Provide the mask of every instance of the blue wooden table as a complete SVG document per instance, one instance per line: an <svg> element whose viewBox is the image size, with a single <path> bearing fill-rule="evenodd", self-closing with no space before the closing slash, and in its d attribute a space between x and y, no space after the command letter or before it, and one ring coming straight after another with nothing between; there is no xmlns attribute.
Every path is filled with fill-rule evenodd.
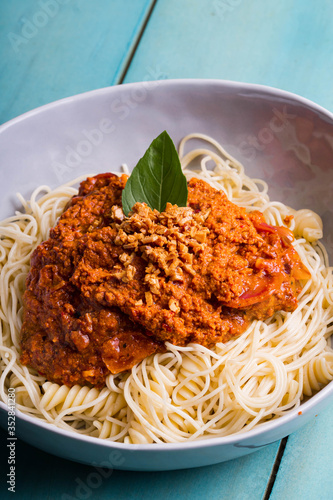
<svg viewBox="0 0 333 500"><path fill-rule="evenodd" d="M270 85L300 94L333 111L333 5L329 0L153 0L17 0L1 0L0 8L0 123L4 122L24 112L54 100L97 88L129 82L170 78L217 78ZM115 471L97 476L94 468L66 461L49 455L19 441L17 447L16 496L21 499L144 499L148 498L213 499L333 499L333 404L328 409L300 431L249 456L214 466L184 471L145 473ZM7 491L5 475L7 470L5 447L6 432L1 431L1 454L0 479L3 499L13 495Z"/></svg>

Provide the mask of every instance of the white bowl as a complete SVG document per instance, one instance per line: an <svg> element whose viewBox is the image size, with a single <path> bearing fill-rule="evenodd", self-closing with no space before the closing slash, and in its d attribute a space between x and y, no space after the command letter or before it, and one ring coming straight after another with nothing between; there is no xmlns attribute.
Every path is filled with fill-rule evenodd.
<svg viewBox="0 0 333 500"><path fill-rule="evenodd" d="M152 140L163 130L167 130L175 143L188 133L199 132L211 135L225 146L228 151L245 164L247 173L251 176L267 180L272 198L295 208L311 208L322 216L325 229L324 243L333 259L333 114L301 97L282 91L262 86L212 80L179 80L129 84L93 91L47 105L20 116L0 127L0 141L2 180L0 187L1 200L1 218L11 215L18 205L14 195L18 191L28 197L37 185L46 184L54 187L81 174L118 170L122 163L134 166ZM333 381L329 385L301 405L301 416L299 408L280 418L262 425L244 434L180 444L127 445L79 435L59 429L17 412L17 436L47 452L83 463L130 470L170 470L208 465L239 457L284 437L307 423L333 399ZM0 423L4 428L7 423L6 406L0 402Z"/></svg>

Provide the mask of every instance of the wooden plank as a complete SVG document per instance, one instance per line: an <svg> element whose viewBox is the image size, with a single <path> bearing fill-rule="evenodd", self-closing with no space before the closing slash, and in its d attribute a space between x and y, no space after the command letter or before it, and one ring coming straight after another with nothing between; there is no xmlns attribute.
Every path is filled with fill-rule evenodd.
<svg viewBox="0 0 333 500"><path fill-rule="evenodd" d="M278 500L282 499L291 500L313 500L314 498L324 500L330 500L333 496L332 452L333 448L333 403L327 409L306 426L289 437L287 444L275 482L273 488L270 500Z"/></svg>
<svg viewBox="0 0 333 500"><path fill-rule="evenodd" d="M0 118L3 122L27 110L56 99L94 88L118 82L152 2L131 0L125 4L120 1L108 2L104 0L98 3L99 10L87 0L63 2L55 14L50 14L46 25L31 33L31 38L20 39L24 26L28 26L27 20L38 20L40 3L17 0L15 7L9 2L1 5L1 29L2 73L1 85L2 101ZM103 480L101 485L94 493L94 498L151 498L155 493L163 498L171 498L177 490L185 498L199 498L204 490L211 499L218 498L222 495L242 499L258 499L262 497L278 448L278 442L249 456L227 463L201 469L163 473L144 473L114 472L111 477ZM83 483L89 488L88 480L96 472L94 468L61 460L44 453L18 441L17 446L17 488L20 498L59 498L68 495L80 497L76 489ZM157 68L148 65L143 68L143 79L162 78ZM266 464L257 471L257 463ZM10 32L17 36L9 37Z"/></svg>
<svg viewBox="0 0 333 500"><path fill-rule="evenodd" d="M118 82L151 7L153 0L112 0L101 0L97 3L86 0L45 0L35 1L17 0L13 2L0 2L0 122L4 122L24 112L49 102L65 97L97 88L108 86Z"/></svg>
<svg viewBox="0 0 333 500"><path fill-rule="evenodd" d="M300 94L332 110L333 106L331 53L333 48L333 19L331 14L332 4L327 0L319 3L314 0L282 0L278 2L268 2L261 0L212 1L208 0L195 1L159 0L150 19L125 79L128 82L143 80L148 67L153 69L160 78L218 78L270 85ZM304 430L296 433L289 438L285 456L273 492L273 499L314 498L331 498L333 489L331 476L332 440L326 441L328 429L332 429L332 422L327 412ZM249 460L253 460L259 470L263 463L255 453ZM319 494L314 495L314 486L320 483ZM310 439L313 426L315 426L314 437ZM290 465L290 474L286 473Z"/></svg>
<svg viewBox="0 0 333 500"><path fill-rule="evenodd" d="M331 55L333 51L333 27L332 4L330 0L323 0L319 3L315 0L282 0L278 2L268 2L264 0L159 0L153 12L125 80L127 82L143 80L148 67L152 68L165 78L217 78L270 85L303 95L332 110L333 106Z"/></svg>
<svg viewBox="0 0 333 500"><path fill-rule="evenodd" d="M235 0L231 1L185 0L159 0L127 75L125 82L145 79L190 77L231 79L272 85L300 93L333 110L333 97L329 91L332 76L329 62L332 51L332 19L328 0L320 2L299 0L274 2ZM135 0L125 2L101 0L97 6L86 0L59 1L59 11L26 43L20 44L17 54L8 37L9 32L20 34L26 19L32 19L40 10L39 3L18 1L1 3L0 21L1 37L0 49L3 61L1 73L7 77L1 81L2 111L0 118L4 121L33 107L55 99L117 82L123 70L151 3ZM96 488L91 487L93 498L150 498L155 494L162 498L173 498L176 493L183 498L221 498L258 499L262 497L277 451L277 443L248 456L228 463L201 469L163 473L143 473L115 472ZM25 498L56 498L77 497L76 490L79 484L86 484L94 469L52 457L20 442L17 455L22 459L18 485L34 485ZM279 478L287 477L279 474L272 495L278 495ZM328 429L319 416L315 424L322 429ZM314 476L308 471L308 486L314 483ZM287 444L292 453L293 438L302 434L296 433ZM324 439L317 431L317 436L323 447ZM293 480L298 483L298 473L295 469ZM299 441L300 453L307 447ZM133 12L137 14L135 22Z"/></svg>
<svg viewBox="0 0 333 500"><path fill-rule="evenodd" d="M176 496L181 499L200 500L204 497L213 500L218 500L222 498L231 498L235 500L261 500L265 491L266 485L278 448L278 443L274 443L250 455L228 462L207 467L177 471L161 472L139 472L100 470L96 468L53 457L18 440L16 450L17 461L16 468L16 489L17 497L23 500L36 500L55 499L68 500L82 498L94 498L94 500L116 500L127 499L144 500L148 498L159 498L165 500L173 500ZM0 429L1 449L5 449L6 433ZM4 487L4 474L8 467L5 461L1 469L1 482ZM2 499L11 497L8 492Z"/></svg>

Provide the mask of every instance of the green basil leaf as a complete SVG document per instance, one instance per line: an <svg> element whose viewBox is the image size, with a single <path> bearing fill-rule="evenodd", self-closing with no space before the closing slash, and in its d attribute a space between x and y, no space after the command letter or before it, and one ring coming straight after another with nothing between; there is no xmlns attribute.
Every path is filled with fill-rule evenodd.
<svg viewBox="0 0 333 500"><path fill-rule="evenodd" d="M187 182L182 170L178 154L174 145L169 135L164 131L153 141L130 175L122 194L122 202L124 214L128 216L129 213L136 202L144 202L152 209L156 209L160 212L164 211L167 202L181 206L186 206L188 193Z"/></svg>

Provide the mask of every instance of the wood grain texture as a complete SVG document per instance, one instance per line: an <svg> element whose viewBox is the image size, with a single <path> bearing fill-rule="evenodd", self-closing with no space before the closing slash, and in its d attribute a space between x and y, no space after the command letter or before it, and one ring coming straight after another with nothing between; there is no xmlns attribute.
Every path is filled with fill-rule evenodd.
<svg viewBox="0 0 333 500"><path fill-rule="evenodd" d="M250 455L228 462L207 467L184 470L164 472L136 472L103 470L54 457L25 444L21 440L17 444L16 496L21 500L43 500L48 499L71 500L90 498L97 500L143 500L156 498L166 500L172 500L176 498L190 500L199 500L203 499L216 500L227 498L234 500L261 500L265 491L267 482L278 448L278 443L274 443ZM0 429L0 444L5 445L6 433ZM12 493L7 492L3 489L5 496L1 495L1 499L12 498ZM2 470L7 470L4 463Z"/></svg>
<svg viewBox="0 0 333 500"><path fill-rule="evenodd" d="M328 0L282 0L275 2L259 0L158 0L126 76L125 82L169 78L219 78L266 84L302 94L333 111L332 70L333 29L332 2ZM14 0L0 3L0 123L39 105L77 93L117 83L126 67L153 0L101 0L97 3L86 0ZM206 468L172 472L146 473L115 471L105 478L93 468L53 457L19 441L17 447L17 498L27 499L80 498L109 499L144 499L149 498L214 499L229 498L233 500L262 499L275 459L278 447L276 443L240 459ZM272 500L292 499L332 498L332 408L289 438L271 495ZM6 434L1 430L0 437L5 440ZM5 486L1 475L1 489ZM3 472L8 467L4 461Z"/></svg>
<svg viewBox="0 0 333 500"><path fill-rule="evenodd" d="M150 66L168 78L217 78L268 85L297 93L333 110L333 72L331 55L333 51L333 27L332 4L331 0L292 0L281 0L277 2L268 2L264 0L195 0L159 0L154 10L124 82L141 81L144 77L144 68Z"/></svg>
<svg viewBox="0 0 333 500"><path fill-rule="evenodd" d="M0 2L0 123L41 105L68 96L117 83L127 62L153 0L126 0L126 4L121 0L101 0L97 3L86 0L46 0L34 1L16 0L12 2Z"/></svg>
<svg viewBox="0 0 333 500"><path fill-rule="evenodd" d="M333 498L333 475L332 471L333 461L333 404L302 429L290 435L287 444L273 488L270 500L278 500L282 499L291 500L311 500L316 499L325 500L329 500Z"/></svg>
<svg viewBox="0 0 333 500"><path fill-rule="evenodd" d="M297 93L333 110L333 71L331 57L333 46L333 28L332 5L330 1L301 0L273 2L261 0L227 2L221 1L159 0L154 10L125 79L126 83L144 79L143 68L150 66L164 78L218 78L264 84ZM271 496L275 500L282 498L293 499L332 498L332 440L329 429L332 430L332 419L327 411L302 430L290 436ZM261 463L255 453L251 458L259 471Z"/></svg>

